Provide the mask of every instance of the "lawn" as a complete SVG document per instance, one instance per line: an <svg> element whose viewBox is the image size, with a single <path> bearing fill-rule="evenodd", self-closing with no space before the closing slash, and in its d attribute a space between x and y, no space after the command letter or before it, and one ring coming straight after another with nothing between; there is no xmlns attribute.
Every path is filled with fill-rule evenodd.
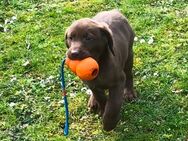
<svg viewBox="0 0 188 141"><path fill-rule="evenodd" d="M12 1L10 0L10 4L6 6L0 1L0 140L5 141L14 140L19 141L23 140L30 141L54 140L55 141L66 140L125 141L161 141L165 140L176 141L183 141L188 139L188 31L188 0L124 0L120 1L110 0L80 0L74 1L64 0L18 0ZM66 50L64 39L64 33L66 29L74 20L85 17L93 17L97 12L117 8L129 19L129 21L136 34L134 46L135 57L134 58L134 76L135 88L138 94L138 98L134 101L124 103L121 113L121 119L116 128L110 132L106 132L102 130L101 118L97 115L90 113L87 107L87 101L89 97L88 90L78 78L67 69L65 74L67 86L70 115L70 134L65 138L62 127L65 120L65 113L64 108L61 103L61 90L59 78L61 61L65 54Z"/></svg>

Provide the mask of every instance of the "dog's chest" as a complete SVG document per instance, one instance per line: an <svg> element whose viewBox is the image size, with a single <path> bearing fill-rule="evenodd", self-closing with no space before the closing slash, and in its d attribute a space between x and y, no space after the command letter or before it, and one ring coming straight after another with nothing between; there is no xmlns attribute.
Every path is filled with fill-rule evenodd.
<svg viewBox="0 0 188 141"><path fill-rule="evenodd" d="M116 71L115 70L111 68L111 69L107 71L103 71L99 73L99 74L94 80L88 81L84 81L89 87L90 89L99 88L104 89L108 89L114 86L120 81L121 81L121 80L123 76L124 78L123 73L121 70L120 72Z"/></svg>

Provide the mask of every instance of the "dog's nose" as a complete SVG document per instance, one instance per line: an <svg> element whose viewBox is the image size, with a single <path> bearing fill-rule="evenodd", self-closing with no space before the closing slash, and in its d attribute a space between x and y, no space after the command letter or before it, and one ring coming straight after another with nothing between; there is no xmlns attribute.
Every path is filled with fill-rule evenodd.
<svg viewBox="0 0 188 141"><path fill-rule="evenodd" d="M77 58L79 55L79 50L71 50L71 57L73 58Z"/></svg>

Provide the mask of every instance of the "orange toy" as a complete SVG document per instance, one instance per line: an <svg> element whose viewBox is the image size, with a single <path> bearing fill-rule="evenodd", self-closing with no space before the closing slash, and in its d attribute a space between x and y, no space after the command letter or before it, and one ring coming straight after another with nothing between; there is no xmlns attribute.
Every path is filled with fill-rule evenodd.
<svg viewBox="0 0 188 141"><path fill-rule="evenodd" d="M98 64L93 58L89 57L87 58L86 58L82 60L71 60L68 58L66 58L66 62L65 62L66 64L72 71L73 72L81 79L84 80L93 80L98 74L99 70L99 66Z"/></svg>

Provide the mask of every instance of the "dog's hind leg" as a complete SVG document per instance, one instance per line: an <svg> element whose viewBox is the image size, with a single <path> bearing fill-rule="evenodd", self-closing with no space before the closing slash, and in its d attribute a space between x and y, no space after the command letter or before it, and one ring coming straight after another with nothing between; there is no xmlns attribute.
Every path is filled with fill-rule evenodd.
<svg viewBox="0 0 188 141"><path fill-rule="evenodd" d="M126 81L125 85L124 98L126 100L130 100L128 101L135 99L137 96L135 90L134 92L133 83L133 75L132 71L133 65L133 55L132 46L131 49L130 49L127 61L125 65L124 71L126 75Z"/></svg>

